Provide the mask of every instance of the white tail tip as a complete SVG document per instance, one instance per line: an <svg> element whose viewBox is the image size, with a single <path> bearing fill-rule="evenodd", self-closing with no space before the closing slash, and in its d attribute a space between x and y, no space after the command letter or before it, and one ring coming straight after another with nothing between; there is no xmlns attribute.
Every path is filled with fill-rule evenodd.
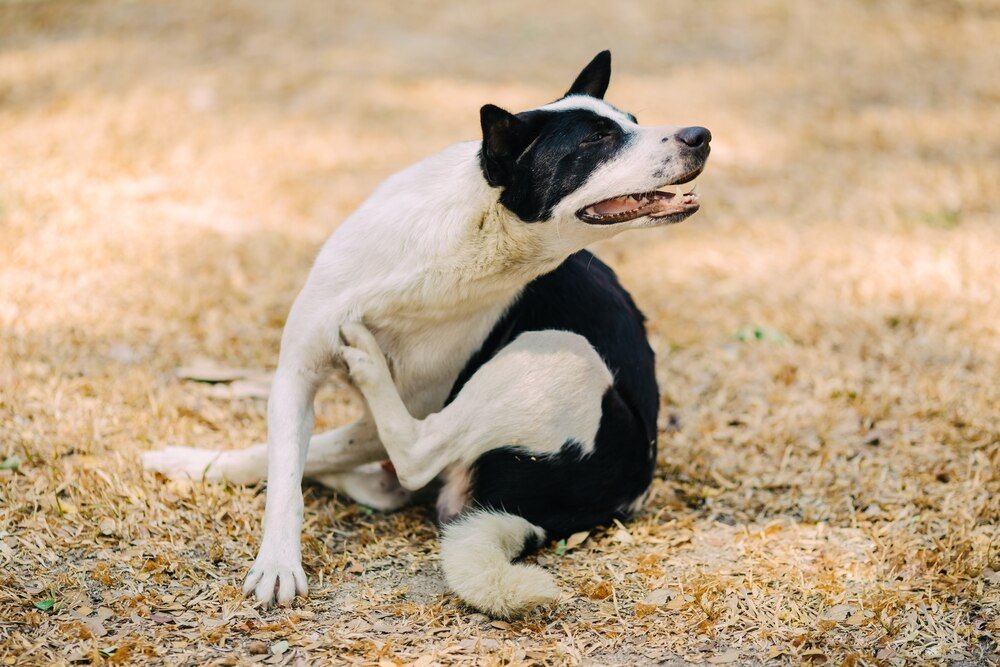
<svg viewBox="0 0 1000 667"><path fill-rule="evenodd" d="M558 601L563 594L549 573L537 566L511 563L512 559L520 555L528 538L544 539L544 531L522 518L504 513L479 511L462 518L444 529L441 549L442 567L449 586L468 604L494 617L509 618L520 616L538 606Z"/></svg>

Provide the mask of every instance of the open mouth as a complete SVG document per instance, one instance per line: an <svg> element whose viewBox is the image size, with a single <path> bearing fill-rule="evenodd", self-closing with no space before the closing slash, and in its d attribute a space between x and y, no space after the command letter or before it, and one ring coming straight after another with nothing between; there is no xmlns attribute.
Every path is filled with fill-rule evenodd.
<svg viewBox="0 0 1000 667"><path fill-rule="evenodd" d="M696 191L696 186L692 186L687 192L681 192L680 188L675 192L668 189L623 195L598 202L588 206L577 212L577 216L583 221L592 224L613 224L630 221L642 217L650 217L664 223L679 222L697 211L700 205L700 198ZM678 181L675 185L693 180L698 174L697 172Z"/></svg>

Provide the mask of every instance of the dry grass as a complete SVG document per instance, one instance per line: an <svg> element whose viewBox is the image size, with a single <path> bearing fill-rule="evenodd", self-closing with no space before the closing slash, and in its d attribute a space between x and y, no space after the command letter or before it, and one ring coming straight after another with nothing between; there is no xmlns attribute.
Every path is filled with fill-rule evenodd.
<svg viewBox="0 0 1000 667"><path fill-rule="evenodd" d="M0 456L9 459L0 474L0 663L6 664L333 662L400 664L644 664L667 660L888 665L993 662L1000 625L1000 127L997 122L1000 15L994 2L795 2L501 3L155 2L7 2L0 7ZM452 141L476 135L478 105L488 101L519 109L552 99L596 49L611 46L617 67L610 98L648 122L698 122L715 133L702 213L685 225L619 239L600 248L649 315L663 393L660 473L649 510L626 528L613 527L568 550L549 548L538 557L576 597L560 607L508 625L473 615L444 590L437 567L436 529L424 507L382 517L313 488L308 493L304 557L313 597L289 610L262 613L240 599L236 588L258 542L263 489L167 482L140 471L137 452L170 442L239 448L265 437L262 402L213 398L208 387L178 380L172 369L201 355L235 366L272 367L283 318L321 240L389 172ZM332 385L318 409L319 428L341 423L354 410L341 386Z"/></svg>

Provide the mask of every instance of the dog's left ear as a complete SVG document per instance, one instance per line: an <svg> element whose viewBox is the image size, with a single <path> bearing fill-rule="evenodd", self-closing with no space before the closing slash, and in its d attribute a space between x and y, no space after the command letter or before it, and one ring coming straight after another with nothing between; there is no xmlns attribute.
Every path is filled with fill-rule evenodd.
<svg viewBox="0 0 1000 667"><path fill-rule="evenodd" d="M510 112L491 104L482 106L480 113L483 136L482 148L480 156L482 168L487 181L493 187L509 185L514 163L531 141L531 137L526 123Z"/></svg>
<svg viewBox="0 0 1000 667"><path fill-rule="evenodd" d="M602 100L610 83L611 67L611 55L609 50L604 50L596 55L592 60L581 72L565 95L588 95Z"/></svg>

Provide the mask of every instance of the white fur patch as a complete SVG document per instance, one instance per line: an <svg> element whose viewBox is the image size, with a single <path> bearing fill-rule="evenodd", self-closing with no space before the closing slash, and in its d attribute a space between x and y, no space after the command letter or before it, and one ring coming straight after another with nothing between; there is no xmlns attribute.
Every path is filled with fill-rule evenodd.
<svg viewBox="0 0 1000 667"><path fill-rule="evenodd" d="M638 127L629 116L602 100L586 95L570 95L551 103L538 108L542 110L551 111L562 111L576 109L588 110L616 121L625 126Z"/></svg>
<svg viewBox="0 0 1000 667"><path fill-rule="evenodd" d="M392 511L398 509L408 503L412 496L410 492L402 488L393 472L381 462L376 462L353 469L347 472L317 476L316 481L345 494L357 502L380 511Z"/></svg>
<svg viewBox="0 0 1000 667"><path fill-rule="evenodd" d="M444 474L445 482L438 495L436 506L439 523L443 525L452 521L461 513L468 503L471 483L471 471L467 465L457 464L450 467Z"/></svg>

